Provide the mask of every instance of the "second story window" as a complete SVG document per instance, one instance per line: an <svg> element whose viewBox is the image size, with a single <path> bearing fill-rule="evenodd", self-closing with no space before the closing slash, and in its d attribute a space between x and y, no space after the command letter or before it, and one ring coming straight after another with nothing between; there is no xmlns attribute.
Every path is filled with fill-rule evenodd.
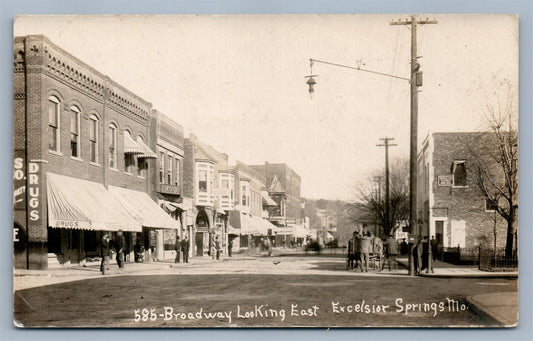
<svg viewBox="0 0 533 341"><path fill-rule="evenodd" d="M198 174L199 174L199 182L198 180L199 187L199 191L202 192L207 192L207 171L205 170L200 170Z"/></svg>
<svg viewBox="0 0 533 341"><path fill-rule="evenodd" d="M148 167L148 164L145 158L141 156L137 157L137 176L141 178L145 178ZM137 136L137 141L143 145L145 145L144 140L142 136Z"/></svg>
<svg viewBox="0 0 533 341"><path fill-rule="evenodd" d="M467 186L467 176L466 172L465 161L455 161L453 167L453 175L454 181L453 185L456 186Z"/></svg>
<svg viewBox="0 0 533 341"><path fill-rule="evenodd" d="M98 141L98 119L95 115L91 115L89 123L89 132L90 154L90 162L95 163L97 163Z"/></svg>
<svg viewBox="0 0 533 341"><path fill-rule="evenodd" d="M124 156L124 171L129 174L133 173L132 172L132 168L135 163L135 159L133 154L131 153L125 153ZM131 139L131 134L128 130L124 130L124 135Z"/></svg>
<svg viewBox="0 0 533 341"><path fill-rule="evenodd" d="M80 157L80 110L75 106L70 107L71 119L70 124L71 140L70 144L71 150L71 156L76 157Z"/></svg>
<svg viewBox="0 0 533 341"><path fill-rule="evenodd" d="M138 177L144 178L148 167L148 165L145 158L137 158L137 173Z"/></svg>
<svg viewBox="0 0 533 341"><path fill-rule="evenodd" d="M175 177L174 181L176 186L179 186L180 182L179 180L180 174L180 159L176 158L175 176Z"/></svg>
<svg viewBox="0 0 533 341"><path fill-rule="evenodd" d="M48 138L48 142L49 150L53 151L60 152L60 131L59 127L60 121L60 102L58 98L54 96L50 96L48 104L48 112L49 116L48 125L49 133Z"/></svg>
<svg viewBox="0 0 533 341"><path fill-rule="evenodd" d="M165 156L164 152L160 152L159 163L159 181L162 185L164 182L164 172Z"/></svg>
<svg viewBox="0 0 533 341"><path fill-rule="evenodd" d="M109 127L109 142L108 146L109 158L109 167L113 169L117 169L117 147L116 149L117 141L117 128L114 124L110 124Z"/></svg>
<svg viewBox="0 0 533 341"><path fill-rule="evenodd" d="M167 183L170 185L172 185L172 173L173 159L171 155L168 155L168 161L167 178Z"/></svg>
<svg viewBox="0 0 533 341"><path fill-rule="evenodd" d="M488 212L493 212L497 211L498 207L498 202L497 200L485 198L485 211Z"/></svg>

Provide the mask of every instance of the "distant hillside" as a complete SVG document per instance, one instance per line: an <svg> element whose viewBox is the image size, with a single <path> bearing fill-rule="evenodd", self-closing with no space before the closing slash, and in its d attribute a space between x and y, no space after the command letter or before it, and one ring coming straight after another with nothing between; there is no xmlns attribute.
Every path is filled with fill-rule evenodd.
<svg viewBox="0 0 533 341"><path fill-rule="evenodd" d="M324 227L327 220L327 225L328 229L336 228L336 232L330 232L339 242L341 244L346 244L355 229L355 224L350 217L352 206L347 202L340 200L312 199L303 199L305 203L305 216L309 217L310 221L310 228L314 229ZM323 218L325 214L328 218L327 219Z"/></svg>

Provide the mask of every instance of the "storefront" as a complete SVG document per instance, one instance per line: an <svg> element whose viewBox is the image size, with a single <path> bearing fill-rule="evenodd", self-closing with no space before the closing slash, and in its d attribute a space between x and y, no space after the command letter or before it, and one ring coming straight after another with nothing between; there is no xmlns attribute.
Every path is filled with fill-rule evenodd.
<svg viewBox="0 0 533 341"><path fill-rule="evenodd" d="M180 230L180 221L173 219L154 201L146 193L114 186L109 186L109 191L123 207L142 227L142 237L141 243L136 251L141 252L141 245L144 249L144 261L154 261L164 258L164 230L174 230L174 234Z"/></svg>
<svg viewBox="0 0 533 341"><path fill-rule="evenodd" d="M142 231L141 225L120 205L102 184L52 173L47 173L48 244L48 260L49 266L83 263L88 259L99 256L99 243L104 232L117 232L122 229L126 237L127 243L126 253L128 259L133 248L135 234Z"/></svg>

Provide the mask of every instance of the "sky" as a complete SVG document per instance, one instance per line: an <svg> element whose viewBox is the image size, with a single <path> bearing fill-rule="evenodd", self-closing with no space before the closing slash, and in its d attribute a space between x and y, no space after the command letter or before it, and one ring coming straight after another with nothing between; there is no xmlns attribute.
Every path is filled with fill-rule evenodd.
<svg viewBox="0 0 533 341"><path fill-rule="evenodd" d="M355 200L355 185L365 182L368 177L384 169L384 149L376 146L382 137L393 137L397 146L390 149L390 158L409 158L409 83L405 81L319 63L314 63L312 73L318 75L314 95L310 96L304 77L311 73L309 58L354 66L360 61L362 68L409 78L410 30L405 26L390 26L389 21L408 18L408 15L389 15L149 16L18 16L14 24L14 35L42 34L73 55L148 101L157 109L183 125L186 134L193 133L216 149L229 155L231 163L237 160L247 164L286 163L302 177L302 197ZM437 20L437 25L419 25L417 38L419 62L424 73L424 83L419 94L419 145L430 131L485 131L486 124L481 115L486 103L497 103L509 98L508 89L501 82L509 83L515 97L518 89L518 22L516 17L504 15L439 15L418 15Z"/></svg>

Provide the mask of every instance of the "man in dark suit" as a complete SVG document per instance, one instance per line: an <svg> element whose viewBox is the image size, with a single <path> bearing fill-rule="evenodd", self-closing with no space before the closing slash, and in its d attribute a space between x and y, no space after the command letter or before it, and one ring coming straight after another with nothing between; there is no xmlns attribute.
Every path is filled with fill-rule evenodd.
<svg viewBox="0 0 533 341"><path fill-rule="evenodd" d="M126 242L122 229L117 232L116 244L115 246L117 254L116 255L116 259L119 270L123 270L124 268L124 254L125 250Z"/></svg>
<svg viewBox="0 0 533 341"><path fill-rule="evenodd" d="M100 270L104 276L106 273L109 269L110 247L110 237L108 232L105 232L103 236L102 236L100 248L101 262Z"/></svg>
<svg viewBox="0 0 533 341"><path fill-rule="evenodd" d="M185 235L185 236L181 241L181 250L183 254L183 259L184 263L188 263L189 253L189 240L187 235Z"/></svg>
<svg viewBox="0 0 533 341"><path fill-rule="evenodd" d="M175 263L180 263L180 254L181 244L179 235L176 235L175 246L176 255L175 259Z"/></svg>

